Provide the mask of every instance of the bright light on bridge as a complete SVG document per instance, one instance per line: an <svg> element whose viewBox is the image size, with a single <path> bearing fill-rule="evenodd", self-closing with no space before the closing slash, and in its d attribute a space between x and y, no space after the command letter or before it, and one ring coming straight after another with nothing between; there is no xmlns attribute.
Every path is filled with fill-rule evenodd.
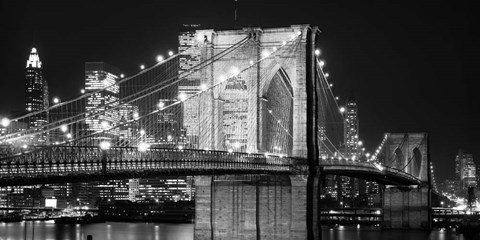
<svg viewBox="0 0 480 240"><path fill-rule="evenodd" d="M56 104L57 104L61 101L60 100L58 97L54 97L53 99L53 103Z"/></svg>
<svg viewBox="0 0 480 240"><path fill-rule="evenodd" d="M344 113L346 109L344 108L346 107L340 107L340 109L339 109L341 113Z"/></svg>
<svg viewBox="0 0 480 240"><path fill-rule="evenodd" d="M140 152L144 152L148 150L150 148L150 144L143 142L141 142L140 144L139 142L138 149Z"/></svg>
<svg viewBox="0 0 480 240"><path fill-rule="evenodd" d="M82 89L80 90L81 94L84 94L86 92L84 91L86 90Z"/></svg>
<svg viewBox="0 0 480 240"><path fill-rule="evenodd" d="M107 141L102 141L99 146L100 146L101 149L104 150L110 149L111 145L111 143Z"/></svg>
<svg viewBox="0 0 480 240"><path fill-rule="evenodd" d="M144 70L145 69L145 65L141 64L140 67L141 70Z"/></svg>
<svg viewBox="0 0 480 240"><path fill-rule="evenodd" d="M69 139L73 138L72 137L72 135L73 134L70 133L66 134L66 137Z"/></svg>
<svg viewBox="0 0 480 240"><path fill-rule="evenodd" d="M169 56L173 56L174 54L174 52L173 51L169 51L168 54Z"/></svg>
<svg viewBox="0 0 480 240"><path fill-rule="evenodd" d="M109 128L110 126L109 122L107 121L102 121L101 124L102 128L105 129Z"/></svg>
<svg viewBox="0 0 480 240"><path fill-rule="evenodd" d="M374 165L378 170L382 171L386 170L384 169L386 168L381 165L377 163L374 163Z"/></svg>
<svg viewBox="0 0 480 240"><path fill-rule="evenodd" d="M165 105L166 104L162 101L161 100L158 104L158 108L161 109L163 109Z"/></svg>
<svg viewBox="0 0 480 240"><path fill-rule="evenodd" d="M318 56L322 53L321 52L320 49L316 49L315 51L315 55Z"/></svg>
<svg viewBox="0 0 480 240"><path fill-rule="evenodd" d="M3 119L2 117L1 124L3 127L7 127L9 126L11 121L9 120L11 119L9 119L5 117Z"/></svg>
<svg viewBox="0 0 480 240"><path fill-rule="evenodd" d="M178 95L178 99L183 102L184 101L187 99L187 94L185 93L181 93Z"/></svg>
<svg viewBox="0 0 480 240"><path fill-rule="evenodd" d="M325 64L325 63L322 59L319 63L322 68Z"/></svg>
<svg viewBox="0 0 480 240"><path fill-rule="evenodd" d="M239 74L240 72L238 68L234 66L232 66L230 70L231 73L235 76Z"/></svg>
<svg viewBox="0 0 480 240"><path fill-rule="evenodd" d="M61 131L65 133L66 131L67 133L68 129L67 125L61 125L60 128Z"/></svg>
<svg viewBox="0 0 480 240"><path fill-rule="evenodd" d="M120 78L124 78L126 76L124 74L120 74Z"/></svg>
<svg viewBox="0 0 480 240"><path fill-rule="evenodd" d="M202 91L206 91L208 88L207 84L203 83L200 85L200 90Z"/></svg>
<svg viewBox="0 0 480 240"><path fill-rule="evenodd" d="M270 52L269 51L265 49L265 50L262 51L261 56L263 58L267 58L270 54Z"/></svg>
<svg viewBox="0 0 480 240"><path fill-rule="evenodd" d="M162 62L164 59L165 58L161 55L158 55L156 58L157 62Z"/></svg>

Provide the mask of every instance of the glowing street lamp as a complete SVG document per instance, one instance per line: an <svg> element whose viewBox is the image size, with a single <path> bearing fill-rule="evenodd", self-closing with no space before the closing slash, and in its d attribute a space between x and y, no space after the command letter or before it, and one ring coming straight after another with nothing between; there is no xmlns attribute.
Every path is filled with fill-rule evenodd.
<svg viewBox="0 0 480 240"><path fill-rule="evenodd" d="M61 101L60 100L58 97L54 97L53 99L53 103L56 104L57 104Z"/></svg>
<svg viewBox="0 0 480 240"><path fill-rule="evenodd" d="M148 150L150 147L150 145L148 143L142 142L140 144L139 142L138 149L140 152L144 152Z"/></svg>
<svg viewBox="0 0 480 240"><path fill-rule="evenodd" d="M120 74L120 78L124 78L126 76L124 74Z"/></svg>
<svg viewBox="0 0 480 240"><path fill-rule="evenodd" d="M67 125L61 125L60 128L61 131L65 133L66 131L67 133L68 129Z"/></svg>
<svg viewBox="0 0 480 240"><path fill-rule="evenodd" d="M200 90L202 91L206 91L208 88L207 84L203 83L200 85Z"/></svg>
<svg viewBox="0 0 480 240"><path fill-rule="evenodd" d="M265 51L264 49L261 53L261 57L263 58L267 58L270 54L270 52L269 51L265 49Z"/></svg>
<svg viewBox="0 0 480 240"><path fill-rule="evenodd" d="M4 127L8 127L10 125L11 121L11 120L5 117L1 119L1 125Z"/></svg>
<svg viewBox="0 0 480 240"><path fill-rule="evenodd" d="M174 52L173 51L169 51L168 54L169 56L173 56L174 54Z"/></svg>
<svg viewBox="0 0 480 240"><path fill-rule="evenodd" d="M66 134L66 137L69 139L73 138L72 137L72 135L73 134L70 133Z"/></svg>
<svg viewBox="0 0 480 240"><path fill-rule="evenodd" d="M344 108L346 107L340 107L340 109L339 109L341 113L344 113L346 109Z"/></svg>
<svg viewBox="0 0 480 240"><path fill-rule="evenodd" d="M104 150L110 149L111 145L111 143L107 141L103 141L100 143L100 147L103 151Z"/></svg>
<svg viewBox="0 0 480 240"><path fill-rule="evenodd" d="M86 90L82 89L80 90L81 94L84 94L86 92L84 91Z"/></svg>
<svg viewBox="0 0 480 240"><path fill-rule="evenodd" d="M178 99L181 101L185 101L187 98L187 97L186 93L181 93L178 95Z"/></svg>
<svg viewBox="0 0 480 240"><path fill-rule="evenodd" d="M315 51L315 55L318 56L322 53L321 52L320 49L316 49Z"/></svg>
<svg viewBox="0 0 480 240"><path fill-rule="evenodd" d="M232 66L230 70L231 72L234 76L235 76L239 74L240 72L238 68L234 66L233 67Z"/></svg>
<svg viewBox="0 0 480 240"><path fill-rule="evenodd" d="M109 122L107 121L102 121L101 124L102 128L105 129L109 128L110 126Z"/></svg>
<svg viewBox="0 0 480 240"><path fill-rule="evenodd" d="M138 112L134 112L133 114L133 118L136 120L139 119L139 113Z"/></svg>
<svg viewBox="0 0 480 240"><path fill-rule="evenodd" d="M145 65L141 64L140 67L141 70L144 70L145 69Z"/></svg>
<svg viewBox="0 0 480 240"><path fill-rule="evenodd" d="M165 58L161 55L158 55L156 58L157 62L162 62L164 59Z"/></svg>
<svg viewBox="0 0 480 240"><path fill-rule="evenodd" d="M325 63L322 59L319 63L322 68L325 64Z"/></svg>
<svg viewBox="0 0 480 240"><path fill-rule="evenodd" d="M158 108L161 109L163 109L165 105L165 103L161 101L158 103Z"/></svg>

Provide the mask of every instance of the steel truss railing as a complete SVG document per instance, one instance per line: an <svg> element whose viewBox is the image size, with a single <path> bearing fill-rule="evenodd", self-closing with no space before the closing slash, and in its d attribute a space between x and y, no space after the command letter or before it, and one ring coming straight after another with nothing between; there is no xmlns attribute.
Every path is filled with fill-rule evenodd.
<svg viewBox="0 0 480 240"><path fill-rule="evenodd" d="M337 167L341 168L342 167L350 167L358 169L363 169L368 172L375 173L378 175L390 176L393 177L406 180L405 182L409 182L419 184L421 183L421 180L414 176L408 173L398 169L391 167L384 166L380 169L370 162L353 161L344 159L328 159L320 161L320 166L327 167L325 166Z"/></svg>
<svg viewBox="0 0 480 240"><path fill-rule="evenodd" d="M163 175L201 175L234 174L294 174L306 170L299 161L291 158L261 154L233 153L218 151L167 149L153 148L143 152L131 147L117 147L102 151L99 147L75 146L55 146L26 154L4 159L0 163L0 185L19 184L26 182L60 182L81 177L101 177L106 178Z"/></svg>

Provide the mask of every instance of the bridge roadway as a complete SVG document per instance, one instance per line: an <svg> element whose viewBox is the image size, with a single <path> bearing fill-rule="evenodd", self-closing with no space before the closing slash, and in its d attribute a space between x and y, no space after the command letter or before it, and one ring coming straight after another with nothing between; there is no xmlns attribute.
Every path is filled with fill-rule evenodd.
<svg viewBox="0 0 480 240"><path fill-rule="evenodd" d="M131 147L116 147L106 150L102 150L96 146L53 146L34 150L18 155L0 159L0 186L71 182L92 180L117 179L147 177L189 175L236 175L240 174L249 175L269 174L278 175L308 175L308 167L306 159L301 159L263 154L258 154L205 150L152 148L143 152ZM320 162L320 169L325 174L331 174L353 176L386 184L404 185L421 184L418 179L402 171L387 167L382 169L377 168L371 163L334 159L322 160Z"/></svg>

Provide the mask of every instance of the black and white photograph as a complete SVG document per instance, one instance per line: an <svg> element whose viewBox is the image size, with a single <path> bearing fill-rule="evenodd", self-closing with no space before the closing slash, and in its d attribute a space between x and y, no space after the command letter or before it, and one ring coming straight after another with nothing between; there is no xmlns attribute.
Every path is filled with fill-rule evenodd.
<svg viewBox="0 0 480 240"><path fill-rule="evenodd" d="M0 193L0 240L374 240L476 240L480 239L480 64L480 8L472 1L427 0L423 1L231 0L95 0L0 0Z"/></svg>

